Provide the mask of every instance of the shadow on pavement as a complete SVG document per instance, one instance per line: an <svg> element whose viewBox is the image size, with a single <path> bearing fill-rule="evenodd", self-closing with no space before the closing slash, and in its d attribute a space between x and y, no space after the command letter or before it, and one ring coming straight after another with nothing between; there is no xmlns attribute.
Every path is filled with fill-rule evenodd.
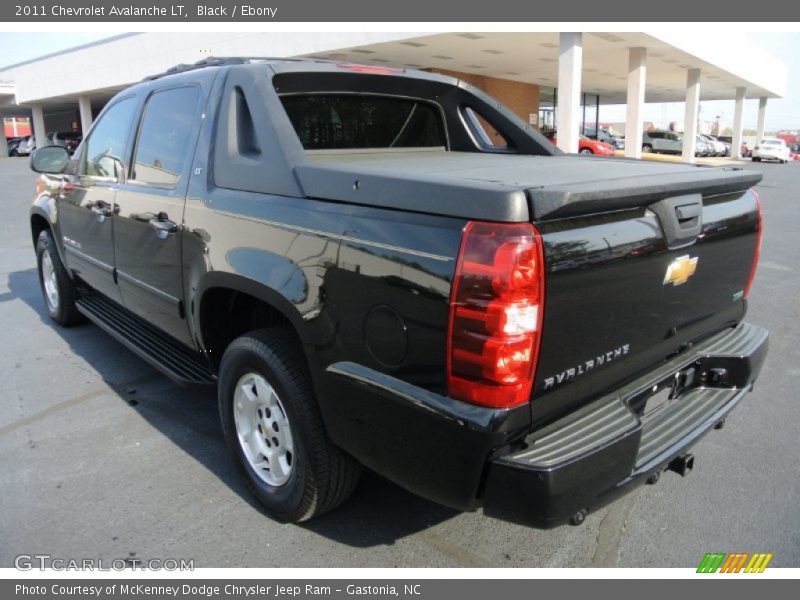
<svg viewBox="0 0 800 600"><path fill-rule="evenodd" d="M9 292L0 295L0 302L20 299L36 311L43 323L58 333L69 345L72 352L85 360L115 392L120 399L128 404L162 434L205 467L254 508L270 518L248 492L228 454L219 425L215 389L187 389L172 383L112 338L90 323L67 329L54 324L46 313L40 293L37 270L31 268L9 274ZM360 484L351 498L341 508L300 526L337 542L357 547L386 545L457 515L458 511L431 502L414 495L373 473L365 471ZM147 391L147 384L164 382L155 390Z"/></svg>

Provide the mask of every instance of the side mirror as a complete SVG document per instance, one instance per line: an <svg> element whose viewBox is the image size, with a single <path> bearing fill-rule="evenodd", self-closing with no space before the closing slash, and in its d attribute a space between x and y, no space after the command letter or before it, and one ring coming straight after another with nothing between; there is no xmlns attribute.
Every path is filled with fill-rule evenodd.
<svg viewBox="0 0 800 600"><path fill-rule="evenodd" d="M32 153L30 159L30 167L34 172L49 174L58 174L63 173L69 162L70 158L67 149L61 146L52 145L36 149Z"/></svg>

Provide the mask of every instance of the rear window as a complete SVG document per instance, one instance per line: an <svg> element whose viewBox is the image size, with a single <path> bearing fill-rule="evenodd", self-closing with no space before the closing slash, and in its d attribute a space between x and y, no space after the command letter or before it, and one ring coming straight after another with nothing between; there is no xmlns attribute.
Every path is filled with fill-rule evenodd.
<svg viewBox="0 0 800 600"><path fill-rule="evenodd" d="M309 150L379 148L446 147L447 143L440 111L432 104L418 100L384 96L345 94L302 94L281 96L281 101L304 149Z"/></svg>

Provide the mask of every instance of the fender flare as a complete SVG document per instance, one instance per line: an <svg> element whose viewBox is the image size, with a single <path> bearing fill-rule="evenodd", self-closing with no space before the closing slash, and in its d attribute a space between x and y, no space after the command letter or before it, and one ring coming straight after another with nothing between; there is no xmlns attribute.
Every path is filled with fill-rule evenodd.
<svg viewBox="0 0 800 600"><path fill-rule="evenodd" d="M192 295L191 301L192 307L191 313L192 326L197 340L204 345L200 320L202 301L207 291L216 288L227 289L243 293L253 297L269 305L285 317L295 330L304 346L311 344L305 322L297 309L287 298L275 290L249 278L237 274L221 271L212 271L206 273L200 278Z"/></svg>
<svg viewBox="0 0 800 600"><path fill-rule="evenodd" d="M48 195L42 193L34 202L29 212L29 225L33 233L32 222L34 216L42 217L47 222L48 226L52 233L59 258L66 268L66 263L63 245L57 223L54 217L55 212L53 204L53 199ZM35 250L37 242L37 239L32 239Z"/></svg>

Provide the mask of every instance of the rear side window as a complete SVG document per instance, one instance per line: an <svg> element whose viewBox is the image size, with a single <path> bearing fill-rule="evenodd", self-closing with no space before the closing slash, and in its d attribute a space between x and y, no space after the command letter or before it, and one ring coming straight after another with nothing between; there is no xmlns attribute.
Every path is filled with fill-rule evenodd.
<svg viewBox="0 0 800 600"><path fill-rule="evenodd" d="M190 150L189 145L190 137L194 127L194 121L199 92L198 88L191 86L155 92L148 99L139 133L134 160L132 179L138 182L161 187L172 187L177 184Z"/></svg>
<svg viewBox="0 0 800 600"><path fill-rule="evenodd" d="M136 104L135 98L131 97L117 102L106 111L95 125L86 145L81 173L87 176L116 179L123 170L127 141Z"/></svg>
<svg viewBox="0 0 800 600"><path fill-rule="evenodd" d="M482 115L470 107L465 107L464 112L469 126L475 135L480 146L489 149L507 149L510 145L505 136L487 119Z"/></svg>
<svg viewBox="0 0 800 600"><path fill-rule="evenodd" d="M347 94L303 94L282 96L281 102L304 148L308 150L374 148L445 147L447 142L440 112L431 104L417 100L393 97Z"/></svg>

